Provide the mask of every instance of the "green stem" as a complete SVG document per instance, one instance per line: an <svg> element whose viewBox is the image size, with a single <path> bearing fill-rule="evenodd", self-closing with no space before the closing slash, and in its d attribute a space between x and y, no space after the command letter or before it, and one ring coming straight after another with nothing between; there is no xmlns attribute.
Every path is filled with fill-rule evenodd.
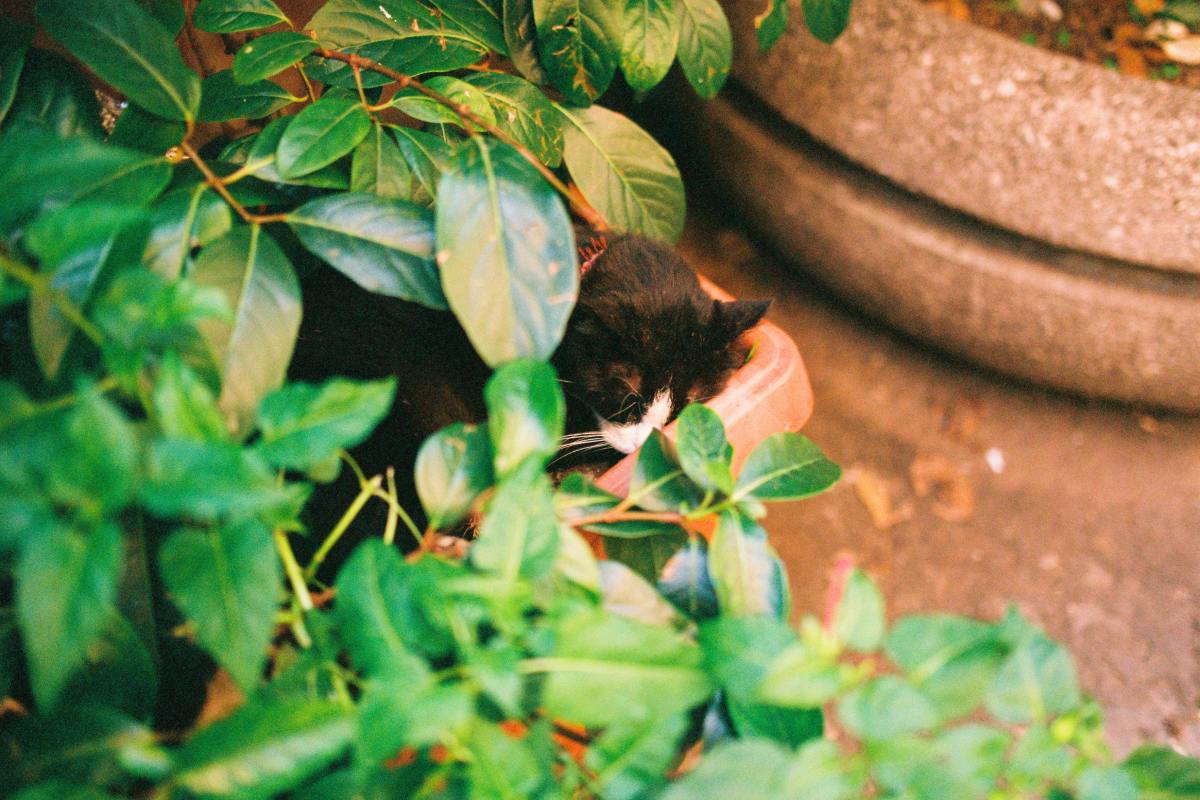
<svg viewBox="0 0 1200 800"><path fill-rule="evenodd" d="M80 308L61 291L52 286L46 276L37 273L27 266L4 254L0 254L0 270L26 284L33 292L47 295L63 315L97 346L102 346L104 338L103 333L90 321L84 315Z"/></svg>
<svg viewBox="0 0 1200 800"><path fill-rule="evenodd" d="M310 611L315 607L306 583L306 579L287 538L286 532L276 529L273 534L277 550L283 563L286 574L300 606L303 611Z"/></svg>
<svg viewBox="0 0 1200 800"><path fill-rule="evenodd" d="M37 416L66 408L78 402L80 398L78 392L72 392L39 404L30 412L26 414L13 416L0 422L0 431L6 430L14 425ZM104 394L120 386L119 381L115 376L109 376L95 383L94 388Z"/></svg>
<svg viewBox="0 0 1200 800"><path fill-rule="evenodd" d="M382 480L382 476L377 475L365 483L351 504L314 555L305 573L306 577L312 577L328 554L355 519L365 504L377 491Z"/></svg>

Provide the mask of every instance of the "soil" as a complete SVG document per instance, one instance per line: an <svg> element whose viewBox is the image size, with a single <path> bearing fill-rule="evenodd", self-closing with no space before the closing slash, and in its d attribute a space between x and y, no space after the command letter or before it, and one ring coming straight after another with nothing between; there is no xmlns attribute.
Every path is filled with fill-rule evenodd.
<svg viewBox="0 0 1200 800"><path fill-rule="evenodd" d="M1164 4L1159 0L1049 0L927 0L927 6L956 18L992 29L1025 43L1092 62L1128 75L1200 88L1200 65L1180 64L1169 59L1157 42L1146 35L1146 29L1157 16L1164 16Z"/></svg>

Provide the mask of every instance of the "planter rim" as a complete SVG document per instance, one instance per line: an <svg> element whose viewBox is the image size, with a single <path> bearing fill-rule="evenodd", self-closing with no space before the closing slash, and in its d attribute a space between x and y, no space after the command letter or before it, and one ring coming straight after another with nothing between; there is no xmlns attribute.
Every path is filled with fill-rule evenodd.
<svg viewBox="0 0 1200 800"><path fill-rule="evenodd" d="M913 0L854 0L850 28L830 47L815 40L796 19L768 55L757 53L752 17L760 11L758 0L722 0L734 31L736 50L735 79L782 117L844 155L905 188L996 225L1051 244L1168 271L1200 274L1200 91L1127 76L1075 58L1030 46L991 30L947 17Z"/></svg>

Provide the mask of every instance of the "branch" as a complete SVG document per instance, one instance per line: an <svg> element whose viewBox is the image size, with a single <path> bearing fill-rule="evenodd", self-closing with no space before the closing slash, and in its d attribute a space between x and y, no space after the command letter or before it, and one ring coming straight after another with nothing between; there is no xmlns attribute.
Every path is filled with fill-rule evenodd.
<svg viewBox="0 0 1200 800"><path fill-rule="evenodd" d="M411 88L452 111L463 121L464 127L470 132L473 125L516 149L568 202L575 211L589 226L598 231L608 231L609 227L604 217L577 192L573 192L547 167L530 151L511 136L472 112L468 107L433 89L414 78L370 59L320 47L315 53L325 59L340 61L349 65L356 70L363 69L375 72L393 80L402 88Z"/></svg>
<svg viewBox="0 0 1200 800"><path fill-rule="evenodd" d="M567 520L567 524L575 528L581 528L626 521L637 521L658 522L681 525L686 521L683 515L671 512L628 511L615 507L607 511L591 515L584 516L571 520Z"/></svg>
<svg viewBox="0 0 1200 800"><path fill-rule="evenodd" d="M45 275L35 272L25 265L3 254L0 254L0 272L5 273L24 283L35 293L45 293L58 309L60 313L97 346L103 345L104 335L91 321L87 319L79 307L62 291L54 287Z"/></svg>
<svg viewBox="0 0 1200 800"><path fill-rule="evenodd" d="M262 224L283 221L286 216L281 214L265 215L255 214L246 209L232 194L228 189L224 180L215 174L186 139L179 145L184 153L193 161L208 183L234 210L244 221L250 224Z"/></svg>

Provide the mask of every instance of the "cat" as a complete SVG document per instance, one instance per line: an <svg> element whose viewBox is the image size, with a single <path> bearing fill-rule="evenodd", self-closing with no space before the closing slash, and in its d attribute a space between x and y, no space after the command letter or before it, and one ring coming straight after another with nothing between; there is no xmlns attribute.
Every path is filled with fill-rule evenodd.
<svg viewBox="0 0 1200 800"><path fill-rule="evenodd" d="M707 400L720 391L734 371L746 361L749 346L742 335L763 317L771 301L716 301L704 292L693 270L671 246L637 235L579 234L582 276L579 297L553 359L567 402L567 435L552 468L562 471L584 463L606 465L637 449L655 429L667 425L687 403ZM395 375L399 389L391 411L367 441L351 452L368 476L395 466L403 506L420 517L410 469L425 437L455 421L481 422L487 417L481 391L491 372L474 351L453 315L367 292L330 268L318 268L304 283L304 317L289 375L292 380L320 381L337 374L366 380ZM336 484L316 492L306 513L318 539L336 521L358 488L345 470ZM382 504L369 504L346 545L382 526ZM327 562L340 561L336 550Z"/></svg>

